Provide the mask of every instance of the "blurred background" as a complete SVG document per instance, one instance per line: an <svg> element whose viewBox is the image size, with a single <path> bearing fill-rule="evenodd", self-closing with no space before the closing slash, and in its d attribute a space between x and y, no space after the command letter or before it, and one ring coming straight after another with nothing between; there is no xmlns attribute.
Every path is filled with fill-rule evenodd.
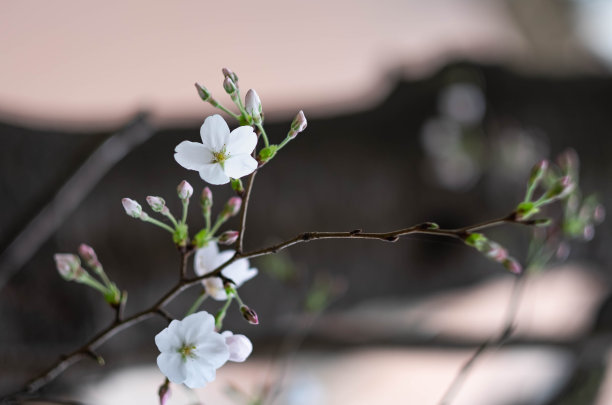
<svg viewBox="0 0 612 405"><path fill-rule="evenodd" d="M176 214L181 206L174 192L180 180L187 179L199 194L204 185L196 172L183 170L173 159L173 148L183 140L198 141L201 122L214 110L198 98L192 83L201 82L228 107L231 103L222 90L222 66L237 72L243 92L255 87L265 108L267 133L274 143L282 141L297 110L304 109L309 127L258 174L252 195L245 241L248 250L278 242L305 231L388 231L431 220L446 228L460 227L507 214L522 200L531 165L573 147L579 156L582 194L604 203L585 220L530 241L532 230L512 225L486 232L522 263L533 265L521 280L458 241L421 236L404 238L394 244L356 240L316 241L252 262L261 274L240 288L242 299L259 313L260 326L246 324L234 306L226 319L225 328L250 336L256 348L248 362L221 367L216 382L192 393L174 385L170 404L202 403L207 404L438 404L461 368L483 342L493 343L451 398L454 404L612 404L610 265L612 229L608 221L596 227L611 196L612 2L601 0L479 0L279 1L219 3L196 1L167 2L135 0L128 3L63 0L52 2L24 0L2 2L0 15L0 394L8 393L93 336L114 318L98 292L59 278L52 258L55 252L75 252L80 242L93 246L111 279L129 292L128 315L150 306L175 282L178 254L165 232L125 215L119 201L126 196L144 203L147 195L161 195ZM116 336L98 350L108 364L101 368L86 358L45 388L44 395L92 404L154 404L163 376L154 364L158 352L152 337L166 325L162 319L152 319ZM193 287L168 308L179 318L200 291ZM204 223L195 199L190 210L190 230L197 231ZM228 187L213 187L216 212L231 194ZM515 311L515 329L501 348L495 344ZM219 303L206 301L203 309L216 312ZM544 213L559 219L561 208Z"/></svg>

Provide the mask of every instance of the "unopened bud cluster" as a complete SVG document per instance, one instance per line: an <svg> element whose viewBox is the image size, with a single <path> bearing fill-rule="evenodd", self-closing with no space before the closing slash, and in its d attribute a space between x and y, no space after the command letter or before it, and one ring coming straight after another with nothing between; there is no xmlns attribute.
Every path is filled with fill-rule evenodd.
<svg viewBox="0 0 612 405"><path fill-rule="evenodd" d="M468 245L473 247L488 258L503 265L507 269L513 273L517 274L522 271L522 267L515 259L508 255L507 249L496 242L488 239L487 237L480 233L472 233L464 238L464 242Z"/></svg>

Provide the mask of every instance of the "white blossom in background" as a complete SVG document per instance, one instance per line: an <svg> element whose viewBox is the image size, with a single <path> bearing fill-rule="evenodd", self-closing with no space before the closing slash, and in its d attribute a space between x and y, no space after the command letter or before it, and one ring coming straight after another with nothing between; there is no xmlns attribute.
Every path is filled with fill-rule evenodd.
<svg viewBox="0 0 612 405"><path fill-rule="evenodd" d="M182 321L174 320L167 327L155 336L155 342L161 353L157 359L158 366L163 374L172 382L178 384L182 383L191 388L199 388L214 380L216 376L216 370L228 361L231 354L225 337L215 331L215 318L207 312L202 311L185 317Z"/></svg>
<svg viewBox="0 0 612 405"><path fill-rule="evenodd" d="M195 273L201 276L215 269L233 257L236 251L230 250L219 252L218 245L214 242L209 242L208 245L197 250L194 260ZM257 275L259 271L255 268L251 268L248 259L239 259L226 267L222 270L222 274L234 282L237 289L244 283ZM226 300L227 296L221 279L217 277L213 277L203 280L206 291L214 300Z"/></svg>
<svg viewBox="0 0 612 405"><path fill-rule="evenodd" d="M207 118L202 126L200 131L202 143L183 141L175 149L175 160L186 169L198 171L202 179L211 184L217 185L229 183L230 178L237 179L253 172L257 167L257 162L251 155L257 144L257 137L251 126L241 126L230 132L228 125L220 115L216 114Z"/></svg>
<svg viewBox="0 0 612 405"><path fill-rule="evenodd" d="M249 356L253 350L253 346L251 342L245 335L239 334L234 334L230 331L225 331L221 334L225 339L225 341L228 346L229 352L229 360L235 362L244 362Z"/></svg>

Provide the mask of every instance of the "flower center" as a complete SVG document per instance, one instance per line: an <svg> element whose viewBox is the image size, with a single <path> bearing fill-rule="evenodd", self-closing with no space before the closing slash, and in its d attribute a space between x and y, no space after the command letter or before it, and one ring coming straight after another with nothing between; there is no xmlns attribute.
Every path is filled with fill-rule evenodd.
<svg viewBox="0 0 612 405"><path fill-rule="evenodd" d="M178 351L181 355L184 361L187 357L191 357L191 358L195 357L195 355L194 350L197 348L193 345L190 345L184 344Z"/></svg>
<svg viewBox="0 0 612 405"><path fill-rule="evenodd" d="M229 155L226 151L226 146L224 145L222 149L220 151L216 152L212 152L213 156L213 162L211 163L218 163L223 164L225 161L229 156Z"/></svg>

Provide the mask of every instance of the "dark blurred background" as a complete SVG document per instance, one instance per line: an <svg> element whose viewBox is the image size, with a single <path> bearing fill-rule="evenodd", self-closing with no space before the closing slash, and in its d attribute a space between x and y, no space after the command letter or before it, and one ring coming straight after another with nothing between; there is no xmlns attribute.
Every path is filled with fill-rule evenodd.
<svg viewBox="0 0 612 405"><path fill-rule="evenodd" d="M522 198L531 165L544 158L553 159L570 146L580 155L581 187L585 195L595 193L604 206L610 201L612 80L610 76L612 9L605 1L432 2L430 6L413 2L384 4L363 2L347 11L338 3L325 12L317 2L298 8L279 4L235 12L235 32L203 16L202 27L193 26L193 14L212 15L223 10L188 2L182 7L153 5L141 20L129 18L140 10L134 6L103 10L86 26L86 14L76 2L66 1L46 8L52 17L43 23L42 11L29 2L3 4L2 66L0 98L0 316L0 393L8 392L83 343L112 320L113 314L96 291L60 279L52 260L54 252L75 252L80 242L93 246L112 280L129 292L128 315L154 303L175 281L179 257L167 233L125 215L119 200L128 196L145 205L146 195L160 195L178 215L177 183L186 178L199 194L204 185L196 172L183 170L173 159L173 148L183 140L198 141L201 121L213 111L199 100L190 83L200 81L228 106L221 89L220 67L227 65L238 73L243 92L254 86L263 100L268 135L275 143L283 139L295 110L305 109L309 128L258 173L251 200L245 242L248 251L287 239L303 231L364 230L378 233L432 220L449 229L508 214ZM226 328L250 336L256 348L250 362L220 369L220 382L203 390L200 398L218 403L250 403L224 394L223 388L232 383L255 397L264 383L283 384L275 403L436 403L476 346L501 332L515 277L458 241L412 235L393 244L358 240L315 241L252 262L261 274L239 289L243 300L259 312L260 326L247 325L236 310L227 315ZM610 264L611 227L606 222L562 248L570 250L528 277L518 309L516 333L509 343L480 362L454 404L611 403L612 377L608 368ZM161 319L152 319L115 337L99 350L108 364L102 369L85 359L52 383L46 392L92 403L151 403L163 376L153 367L157 352L152 337L165 325ZM525 264L531 230L510 226L486 232ZM169 310L179 318L199 293L196 287L171 304ZM190 229L195 233L203 224L196 198L190 206ZM213 187L216 212L231 194L228 187ZM219 303L206 301L203 308L214 312ZM252 14L270 24L251 24ZM278 38L278 30L288 30L287 38ZM360 381L358 389L349 389L350 381Z"/></svg>

